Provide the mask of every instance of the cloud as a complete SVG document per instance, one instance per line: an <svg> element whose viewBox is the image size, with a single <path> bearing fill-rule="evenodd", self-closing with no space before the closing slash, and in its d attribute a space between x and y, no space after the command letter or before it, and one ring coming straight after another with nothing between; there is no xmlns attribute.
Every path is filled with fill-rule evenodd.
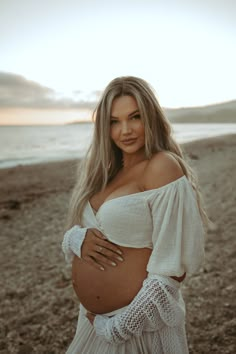
<svg viewBox="0 0 236 354"><path fill-rule="evenodd" d="M0 108L15 108L48 109L93 109L96 105L97 101L96 99L88 100L74 99L66 97L62 97L57 94L57 92L50 88L43 86L36 82L28 80L22 76L13 73L5 72L0 72ZM77 91L77 94L81 93L81 91Z"/></svg>

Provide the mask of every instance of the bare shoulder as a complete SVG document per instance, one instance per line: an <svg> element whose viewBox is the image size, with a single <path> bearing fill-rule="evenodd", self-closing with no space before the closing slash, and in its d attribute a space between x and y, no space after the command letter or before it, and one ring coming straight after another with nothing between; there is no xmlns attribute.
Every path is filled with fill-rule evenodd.
<svg viewBox="0 0 236 354"><path fill-rule="evenodd" d="M181 167L177 160L168 152L161 152L152 156L152 157L146 166L144 180L145 178L145 189L150 190L148 189L153 189L161 187L178 179L184 175Z"/></svg>

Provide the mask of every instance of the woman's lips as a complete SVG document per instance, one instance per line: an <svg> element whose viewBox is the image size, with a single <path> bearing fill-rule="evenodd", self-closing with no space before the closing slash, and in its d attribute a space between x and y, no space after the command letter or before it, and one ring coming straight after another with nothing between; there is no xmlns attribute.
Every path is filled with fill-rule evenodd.
<svg viewBox="0 0 236 354"><path fill-rule="evenodd" d="M122 143L122 144L126 145L130 145L136 142L136 138L132 138L134 139L125 139L121 141Z"/></svg>

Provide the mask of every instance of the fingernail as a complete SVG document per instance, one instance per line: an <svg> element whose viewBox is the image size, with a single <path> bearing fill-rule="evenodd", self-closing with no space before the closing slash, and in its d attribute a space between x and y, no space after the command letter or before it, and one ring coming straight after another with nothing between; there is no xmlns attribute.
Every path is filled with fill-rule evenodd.
<svg viewBox="0 0 236 354"><path fill-rule="evenodd" d="M118 256L117 258L119 261L123 261L123 258L122 258Z"/></svg>
<svg viewBox="0 0 236 354"><path fill-rule="evenodd" d="M121 255L122 255L122 252L119 250L116 251L116 252Z"/></svg>
<svg viewBox="0 0 236 354"><path fill-rule="evenodd" d="M113 266L116 266L116 263L115 262L111 262L112 267Z"/></svg>
<svg viewBox="0 0 236 354"><path fill-rule="evenodd" d="M100 270L104 271L105 269L106 268L100 267Z"/></svg>

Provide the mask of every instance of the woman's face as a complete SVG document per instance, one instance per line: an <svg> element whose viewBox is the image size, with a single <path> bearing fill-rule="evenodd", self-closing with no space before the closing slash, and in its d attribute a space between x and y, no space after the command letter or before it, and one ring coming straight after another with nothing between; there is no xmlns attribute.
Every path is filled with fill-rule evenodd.
<svg viewBox="0 0 236 354"><path fill-rule="evenodd" d="M124 153L132 154L137 152L144 148L145 144L145 139L144 126L142 122L136 100L131 96L122 96L114 99L112 105L110 121L110 134L111 138L117 147L119 147Z"/></svg>

